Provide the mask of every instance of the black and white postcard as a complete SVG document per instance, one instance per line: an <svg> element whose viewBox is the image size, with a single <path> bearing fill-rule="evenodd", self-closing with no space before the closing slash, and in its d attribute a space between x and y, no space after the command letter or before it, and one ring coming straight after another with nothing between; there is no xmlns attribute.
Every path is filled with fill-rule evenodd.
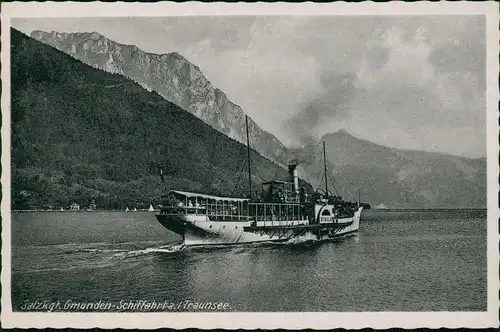
<svg viewBox="0 0 500 332"><path fill-rule="evenodd" d="M2 100L2 311L2 327L144 328L313 329L347 328L492 327L499 326L498 172L498 5L492 2L290 4L286 3L31 3L2 4Z"/></svg>

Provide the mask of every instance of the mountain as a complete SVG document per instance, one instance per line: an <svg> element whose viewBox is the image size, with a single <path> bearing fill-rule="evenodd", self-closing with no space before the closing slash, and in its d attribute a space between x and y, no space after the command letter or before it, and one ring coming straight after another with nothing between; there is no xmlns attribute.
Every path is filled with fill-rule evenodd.
<svg viewBox="0 0 500 332"><path fill-rule="evenodd" d="M328 177L329 189L334 193L334 187L346 198L357 199L359 190L362 201L367 201L373 206L381 204L387 207L400 208L445 208L486 207L486 158L471 159L439 153L396 149L387 147L354 137L342 130L335 133L325 135L322 139L326 144L327 160L327 168L333 177ZM323 173L323 145L313 145L293 152L307 176L305 179L309 181L316 187L324 187L324 181L318 181Z"/></svg>
<svg viewBox="0 0 500 332"><path fill-rule="evenodd" d="M148 90L157 92L162 97L188 111L214 128L239 142L246 143L245 113L239 106L231 102L221 90L215 88L204 76L200 68L191 63L179 54L175 52L161 55L144 52L135 46L119 44L95 32L91 33L68 33L33 31L31 37L51 46L72 56L91 66L113 73L120 74L135 81ZM286 149L276 137L260 128L253 120L249 119L249 126L250 138L253 148L265 157L280 163L287 163Z"/></svg>
<svg viewBox="0 0 500 332"><path fill-rule="evenodd" d="M158 175L161 167L164 172L167 189L198 190L214 194L246 195L248 188L245 164L247 151L245 146L221 133L190 113L121 75L109 73L89 66L55 49L26 36L16 30L11 29L11 128L12 204L14 209L42 206L66 207L73 201L85 206L91 199L95 199L98 207L116 208L148 206L151 201L158 202L158 197L166 191ZM274 178L287 178L287 171L251 150L253 188L261 189L256 184Z"/></svg>

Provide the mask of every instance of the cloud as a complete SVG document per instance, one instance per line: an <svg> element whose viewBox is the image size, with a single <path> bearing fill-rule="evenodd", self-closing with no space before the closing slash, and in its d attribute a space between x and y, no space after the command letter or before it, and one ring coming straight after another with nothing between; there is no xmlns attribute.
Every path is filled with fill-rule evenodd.
<svg viewBox="0 0 500 332"><path fill-rule="evenodd" d="M181 48L207 40L216 54L220 54L230 50L243 50L247 48L251 40L251 36L249 30L255 21L255 17L249 17L243 16L236 20L234 18L223 16L200 16L190 17L183 16L181 17L155 18L148 19L145 23L154 26L159 30L167 31L169 42Z"/></svg>
<svg viewBox="0 0 500 332"><path fill-rule="evenodd" d="M407 40L404 30L397 25L390 25L393 21L380 18L373 18L364 24L378 24L379 28L375 30L354 28L351 21L345 19L335 24L321 24L314 22L314 30L320 28L321 32L336 31L331 37L325 37L328 43L307 39L301 44L302 52L310 50L309 46L320 48L323 59L318 77L323 89L315 95L309 96L302 110L290 119L287 127L298 133L300 144L309 144L329 131L324 123L329 123L338 130L338 123L345 124L347 119L361 113L367 118L375 116L389 116L392 111L400 112L404 108L414 108L409 101L410 92L416 96L422 96L422 91L417 86L425 85L433 76L433 67L425 60L431 49L420 39ZM430 97L423 96L412 100L422 107ZM330 51L323 46L336 45ZM339 34L337 30L346 31L347 35ZM400 88L410 86L407 90ZM329 78L325 85L325 77ZM379 27L385 25L384 29Z"/></svg>
<svg viewBox="0 0 500 332"><path fill-rule="evenodd" d="M410 17L409 18L389 19L378 18L360 22L360 26L356 28L344 20L330 26L333 31L335 26L343 32L330 38L324 24L315 23L315 27L324 38L303 39L302 52L321 53L320 74L342 69L347 77L356 77L348 92L340 86L336 88L341 95L331 94L327 104L336 107L328 112L312 110L310 105L315 105L316 99L314 95L307 97L310 102L293 118L302 120L304 130L310 132L318 140L323 134L343 128L358 136L383 144L396 147L440 151L478 156L485 154L485 121L484 78L485 69L484 22L479 18L447 17L443 22L440 18ZM373 25L376 20L378 29L374 30L366 29L365 24ZM311 137L305 136L307 140L300 143L308 143ZM324 45L336 45L330 49Z"/></svg>
<svg viewBox="0 0 500 332"><path fill-rule="evenodd" d="M299 142L305 145L317 143L314 133L319 125L331 119L341 119L347 117L350 111L350 108L355 91L354 83L356 78L354 74L337 72L333 71L329 72L326 71L321 73L319 79L322 88L317 93L314 97L308 100L302 111L296 114L287 120L286 125L291 133L295 135Z"/></svg>
<svg viewBox="0 0 500 332"><path fill-rule="evenodd" d="M319 66L315 58L303 54L294 47L292 39L287 38L294 34L302 19L289 19L281 17L257 17L249 31L252 37L246 49L229 49L223 54L218 54L209 40L193 44L181 51L187 58L199 65L208 79L217 87L224 91L230 100L242 106L244 110L264 129L276 135L287 143L292 140L282 129L283 123L291 113L295 112L298 104L302 102L303 94L311 94L316 91L320 85L315 76Z"/></svg>

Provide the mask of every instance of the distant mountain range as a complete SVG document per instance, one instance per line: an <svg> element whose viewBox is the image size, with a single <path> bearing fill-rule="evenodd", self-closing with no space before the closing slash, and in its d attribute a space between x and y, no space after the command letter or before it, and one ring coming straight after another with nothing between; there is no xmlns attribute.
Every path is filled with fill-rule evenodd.
<svg viewBox="0 0 500 332"><path fill-rule="evenodd" d="M70 55L93 67L112 73L120 74L135 81L148 90L155 91L161 96L191 113L222 133L242 143L246 143L245 114L241 107L228 100L224 92L215 88L205 77L199 67L191 63L178 53L171 53L158 55L145 52L133 45L122 45L95 32L91 33L68 33L33 31L31 37ZM286 149L280 141L273 135L263 130L250 118L249 129L252 147L262 155L276 162L287 164Z"/></svg>
<svg viewBox="0 0 500 332"><path fill-rule="evenodd" d="M96 33L63 34L34 31L31 36L92 66L119 75L111 75L85 65L13 30L12 36L13 100L12 107L13 129L13 177L17 174L17 193L31 186L35 175L42 170L44 182L63 181L65 193L76 196L81 191L114 197L126 192L130 199L159 193L162 188L156 179L151 178L160 164L167 166L169 186L228 194L232 188L244 194L246 184L234 185L234 177L245 177L237 165L244 157L244 146L217 132L224 133L240 142L245 142L244 111L227 99L221 91L213 88L198 68L176 53L157 55L146 53L133 46L120 45ZM350 199L357 199L358 190L362 200L376 206L404 208L450 208L486 206L486 158L470 159L438 153L394 149L356 138L343 131L323 136L327 149L330 190ZM322 145L315 145L297 149L287 149L273 136L251 123L251 146L262 155L279 163L299 160L299 174L315 187L324 186ZM253 152L254 182L287 176L284 169ZM122 77L132 78L151 93ZM36 187L41 198L45 189ZM49 196L58 193L57 186Z"/></svg>
<svg viewBox="0 0 500 332"><path fill-rule="evenodd" d="M325 135L322 139L326 144L327 159L329 160L328 169L333 176L328 178L330 190L334 191L334 185L339 193L352 199L357 199L359 191L362 200L370 203L372 207L381 206L399 208L437 208L486 207L486 158L470 159L439 153L394 149L353 137L343 130L335 133ZM322 144L293 151L304 170L305 179L311 182L315 187L324 186L324 180L320 182L324 165L320 162L323 158Z"/></svg>
<svg viewBox="0 0 500 332"><path fill-rule="evenodd" d="M159 202L159 195L166 193L159 175L160 168L164 171L167 189L195 190L213 194L246 196L248 192L247 170L244 163L247 152L246 146L224 135L190 113L121 75L108 73L91 67L53 48L12 30L11 34L12 148L12 196L14 209L34 207L67 207L73 201L85 207L91 199L96 199L97 207L118 208L148 206L151 201ZM251 150L253 190L260 190L259 183L274 178L287 179L287 171Z"/></svg>

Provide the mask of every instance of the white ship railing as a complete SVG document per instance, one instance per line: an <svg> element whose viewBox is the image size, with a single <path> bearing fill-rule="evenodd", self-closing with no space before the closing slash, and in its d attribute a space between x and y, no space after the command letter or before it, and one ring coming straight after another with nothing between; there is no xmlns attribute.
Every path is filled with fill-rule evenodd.
<svg viewBox="0 0 500 332"><path fill-rule="evenodd" d="M193 205L189 204L188 206L182 205L165 207L161 209L160 214L177 215L206 215L213 221L245 220L270 222L293 221L305 221L309 219L304 205L291 203L251 203L240 201L242 202L220 202L201 204Z"/></svg>
<svg viewBox="0 0 500 332"><path fill-rule="evenodd" d="M218 221L245 220L257 222L294 222L303 223L309 219L305 205L300 203L296 200L277 203L251 202L247 199L227 197L222 197L188 192L180 191L172 191L171 194L178 198L176 205L162 208L160 214L183 215L201 215L206 216L212 221Z"/></svg>

